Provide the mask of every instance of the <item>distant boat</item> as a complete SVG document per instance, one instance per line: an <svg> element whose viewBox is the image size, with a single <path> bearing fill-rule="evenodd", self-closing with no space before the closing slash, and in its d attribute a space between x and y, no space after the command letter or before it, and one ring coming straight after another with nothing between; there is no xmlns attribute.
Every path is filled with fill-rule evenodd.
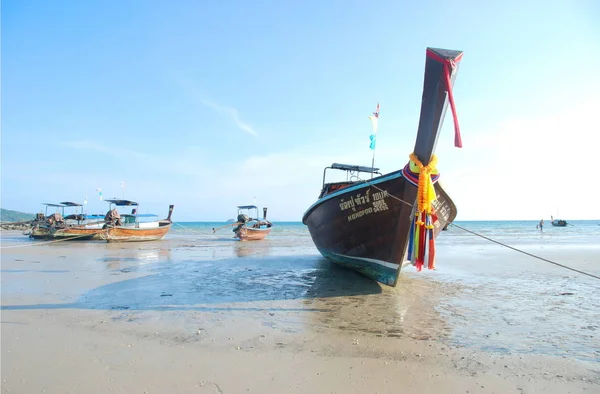
<svg viewBox="0 0 600 394"><path fill-rule="evenodd" d="M110 242L134 242L160 240L165 237L172 225L171 216L173 211L174 205L169 205L168 215L165 219L149 221L140 221L139 219L145 217L159 217L154 214L137 214L138 203L133 201L112 199L113 200L105 200L110 203L108 212L105 217L105 223L100 234L100 238ZM122 214L118 212L117 207L123 207L126 206L135 206L131 214Z"/></svg>
<svg viewBox="0 0 600 394"><path fill-rule="evenodd" d="M238 226L232 230L234 231L235 237L243 241L250 240L260 240L265 238L271 231L272 223L267 220L267 208L263 207L263 219L258 219L258 208L253 205L247 205L245 206L238 206L237 222L233 224ZM254 212L254 218L251 216Z"/></svg>
<svg viewBox="0 0 600 394"><path fill-rule="evenodd" d="M551 215L551 222L552 226L559 227L566 227L568 223L567 222L567 221L560 219L554 219Z"/></svg>
<svg viewBox="0 0 600 394"><path fill-rule="evenodd" d="M367 180L355 179L359 173L378 173L376 168L334 163L324 170L322 189L318 199L305 213L302 221L308 228L314 243L321 254L330 261L355 270L368 277L387 285L396 286L401 267L413 263L419 270L424 262L425 246L429 244L429 256L433 257L432 242L447 224L455 219L457 212L455 205L437 181L438 175L431 174L436 200L431 203L430 194L421 194L433 206L436 217L426 217L427 224L422 226L420 220L414 220L413 205L417 199L420 167L412 158L405 168ZM449 102L453 105L452 86L462 52L442 49L427 48L421 111L413 158L428 169L442 125L442 121ZM345 182L325 183L325 175L327 169L346 171L348 175L356 175ZM460 146L457 120L455 116L456 145ZM425 177L422 184L430 183ZM431 237L427 244L426 237ZM419 219L424 217L417 213Z"/></svg>

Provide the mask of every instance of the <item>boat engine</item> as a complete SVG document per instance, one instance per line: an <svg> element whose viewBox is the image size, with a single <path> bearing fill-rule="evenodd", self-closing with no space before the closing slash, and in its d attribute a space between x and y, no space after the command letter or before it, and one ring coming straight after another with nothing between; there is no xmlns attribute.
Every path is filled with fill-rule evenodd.
<svg viewBox="0 0 600 394"><path fill-rule="evenodd" d="M237 217L238 226L233 229L232 231L235 233L241 229L244 225L246 223L250 220L249 216L248 216L244 214L239 214Z"/></svg>
<svg viewBox="0 0 600 394"><path fill-rule="evenodd" d="M117 209L116 208L107 212L105 216L104 221L106 222L103 228L106 228L110 226L121 226L121 218L119 213Z"/></svg>

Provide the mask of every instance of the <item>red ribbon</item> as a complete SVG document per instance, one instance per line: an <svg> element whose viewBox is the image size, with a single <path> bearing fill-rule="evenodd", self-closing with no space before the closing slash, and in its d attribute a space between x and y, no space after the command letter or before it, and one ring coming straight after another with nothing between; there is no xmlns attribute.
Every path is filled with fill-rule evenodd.
<svg viewBox="0 0 600 394"><path fill-rule="evenodd" d="M447 89L450 105L452 111L455 131L455 147L462 148L462 142L456 109L453 95L451 79L451 71L456 67L456 63L460 61L462 57L462 53L454 59L449 59L443 58L434 52L428 49L426 55L431 58L443 64L444 68L444 73Z"/></svg>

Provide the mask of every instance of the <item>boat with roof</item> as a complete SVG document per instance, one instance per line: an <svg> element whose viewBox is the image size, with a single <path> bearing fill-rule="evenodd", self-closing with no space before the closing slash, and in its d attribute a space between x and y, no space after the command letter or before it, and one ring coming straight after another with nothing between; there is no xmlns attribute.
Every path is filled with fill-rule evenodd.
<svg viewBox="0 0 600 394"><path fill-rule="evenodd" d="M307 226L313 241L321 254L330 261L355 270L368 277L386 285L396 286L401 269L412 264L419 272L425 264L430 269L435 268L435 239L442 230L455 219L457 212L456 206L438 181L437 160L434 154L435 148L447 107L449 102L454 116L455 136L455 146L462 147L454 103L452 89L462 52L427 47L420 117L415 146L405 166L386 174L381 174L374 164L370 167L335 163L325 168L321 190L317 200L304 214L302 221ZM327 183L325 174L330 170L345 172L347 181ZM373 114L379 118L379 111Z"/></svg>
<svg viewBox="0 0 600 394"><path fill-rule="evenodd" d="M165 219L155 220L159 215L149 213L141 214L138 212L139 204L133 201L121 199L106 200L109 204L109 210L105 216L104 223L100 237L108 242L134 242L160 240L166 236L173 223L171 219L174 205L169 205L168 215ZM126 207L133 207L130 213L122 213L117 209Z"/></svg>
<svg viewBox="0 0 600 394"><path fill-rule="evenodd" d="M238 207L237 220L234 222L218 228L213 228L213 233L220 229L227 227L236 226L233 230L234 234L234 237L242 241L261 240L265 238L270 232L272 228L272 223L267 220L267 207L263 207L263 218L259 219L259 214L258 207L254 205L243 205Z"/></svg>
<svg viewBox="0 0 600 394"><path fill-rule="evenodd" d="M258 207L254 205L247 205L243 206L238 206L237 225L233 230L235 237L242 241L253 240L260 240L265 238L271 231L272 223L267 220L267 207L263 207L263 218L259 219Z"/></svg>
<svg viewBox="0 0 600 394"><path fill-rule="evenodd" d="M31 223L31 228L24 233L35 239L61 239L66 233L66 238L73 237L67 233L73 228L92 226L99 221L97 215L88 215L83 213L83 205L81 204L69 201L64 201L57 203L42 203L45 207L45 213L38 213L35 218ZM89 239L89 237L80 236L81 239ZM55 211L50 213L48 211Z"/></svg>

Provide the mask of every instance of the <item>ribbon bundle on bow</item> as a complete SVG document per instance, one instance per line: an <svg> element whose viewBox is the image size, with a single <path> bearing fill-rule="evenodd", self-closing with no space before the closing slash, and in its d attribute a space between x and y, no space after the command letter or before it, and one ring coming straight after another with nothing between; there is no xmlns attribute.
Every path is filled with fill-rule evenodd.
<svg viewBox="0 0 600 394"><path fill-rule="evenodd" d="M436 181L439 175L436 168L437 158L434 154L430 162L426 167L422 164L415 154L410 154L410 172L419 174L418 179L417 203L413 210L413 218L409 235L408 258L415 266L417 271L421 271L424 264L428 245L428 269L435 269L435 263L434 224L437 220L432 203L436 200L437 196L434 188L434 180L432 180L432 175Z"/></svg>

